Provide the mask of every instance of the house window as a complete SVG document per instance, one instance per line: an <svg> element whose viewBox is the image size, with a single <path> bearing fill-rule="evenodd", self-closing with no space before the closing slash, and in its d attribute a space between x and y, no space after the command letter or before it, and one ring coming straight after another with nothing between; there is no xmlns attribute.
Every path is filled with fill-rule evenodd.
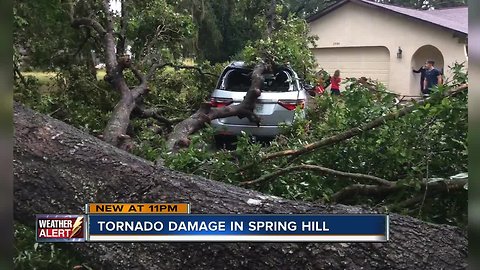
<svg viewBox="0 0 480 270"><path fill-rule="evenodd" d="M467 62L468 60L468 44L467 42L464 46L464 51Z"/></svg>

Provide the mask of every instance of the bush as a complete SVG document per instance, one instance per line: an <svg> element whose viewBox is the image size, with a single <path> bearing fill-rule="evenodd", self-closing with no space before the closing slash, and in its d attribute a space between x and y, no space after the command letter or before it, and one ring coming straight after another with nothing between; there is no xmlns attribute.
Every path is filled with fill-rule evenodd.
<svg viewBox="0 0 480 270"><path fill-rule="evenodd" d="M85 131L93 134L97 134L101 132L107 123L109 114L115 105L119 97L118 93L112 90L106 82L93 80L91 73L88 69L82 66L71 66L67 69L63 70L55 75L54 84L47 92L40 92L40 85L37 79L31 76L27 76L28 80L32 84L24 85L18 85L14 88L15 100L20 102L40 112L50 115Z"/></svg>
<svg viewBox="0 0 480 270"><path fill-rule="evenodd" d="M79 255L63 247L69 244L63 243L54 244L52 243L35 243L35 230L20 224L15 223L14 226L15 251L13 260L15 269L46 269L55 270L74 269L75 266L82 266L78 269L92 269L83 263L78 259Z"/></svg>

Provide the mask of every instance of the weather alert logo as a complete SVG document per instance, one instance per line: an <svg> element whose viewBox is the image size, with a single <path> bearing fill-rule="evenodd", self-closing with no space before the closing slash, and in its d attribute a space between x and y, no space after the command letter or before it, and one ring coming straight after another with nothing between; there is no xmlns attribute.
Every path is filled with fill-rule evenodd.
<svg viewBox="0 0 480 270"><path fill-rule="evenodd" d="M36 215L36 236L37 242L84 242L86 233L85 230L85 219L84 215L66 215L53 214L49 215Z"/></svg>

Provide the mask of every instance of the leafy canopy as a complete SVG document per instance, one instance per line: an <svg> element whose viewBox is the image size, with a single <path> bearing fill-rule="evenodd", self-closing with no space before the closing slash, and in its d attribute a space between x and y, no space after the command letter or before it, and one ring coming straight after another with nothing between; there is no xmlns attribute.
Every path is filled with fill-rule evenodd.
<svg viewBox="0 0 480 270"><path fill-rule="evenodd" d="M297 17L293 15L289 15L286 19L276 16L274 24L274 29L270 37L265 37L254 41L248 42L241 54L240 58L252 64L264 59L269 60L279 65L290 65L298 73L303 77L312 73L315 66L315 61L310 47L314 47L314 42L317 38L308 35L308 26L305 20ZM265 17L258 20L257 26L265 32L267 23ZM277 12L282 10L278 7Z"/></svg>

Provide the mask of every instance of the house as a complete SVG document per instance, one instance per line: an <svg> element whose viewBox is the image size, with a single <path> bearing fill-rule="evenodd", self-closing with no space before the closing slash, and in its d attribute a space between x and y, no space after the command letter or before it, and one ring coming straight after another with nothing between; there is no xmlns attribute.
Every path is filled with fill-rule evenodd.
<svg viewBox="0 0 480 270"><path fill-rule="evenodd" d="M390 91L403 95L420 95L420 75L412 72L412 68L418 69L429 58L436 62L435 66L440 70L444 70L446 78L451 76L448 67L456 62L467 65L468 7L463 7L435 10L417 10L378 3L366 0L343 0L308 18L310 35L317 35L316 47L312 49L319 69L323 68L331 74L337 69L341 70L343 78L350 77L365 77L380 81L386 85Z"/></svg>

